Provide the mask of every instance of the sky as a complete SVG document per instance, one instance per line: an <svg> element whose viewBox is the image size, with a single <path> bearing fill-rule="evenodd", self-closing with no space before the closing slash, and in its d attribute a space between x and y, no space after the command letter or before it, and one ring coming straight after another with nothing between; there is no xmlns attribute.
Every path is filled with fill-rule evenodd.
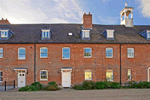
<svg viewBox="0 0 150 100"><path fill-rule="evenodd" d="M133 14L134 25L150 25L150 0L0 0L0 19L2 18L6 19L7 18L11 24L29 24L44 23L48 24L53 23L73 23L82 24L82 18L84 13L89 13L89 11L92 15L93 24L112 25L120 25L120 12L125 6L125 2L128 2L128 6L130 7L134 7Z"/></svg>

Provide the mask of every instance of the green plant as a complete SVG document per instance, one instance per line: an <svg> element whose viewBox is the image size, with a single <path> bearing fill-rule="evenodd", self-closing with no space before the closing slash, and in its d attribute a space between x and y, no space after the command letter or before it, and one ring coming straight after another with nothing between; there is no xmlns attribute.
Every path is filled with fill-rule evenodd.
<svg viewBox="0 0 150 100"><path fill-rule="evenodd" d="M21 88L17 91L38 91L40 89L38 87L30 85L28 85L26 86Z"/></svg>
<svg viewBox="0 0 150 100"><path fill-rule="evenodd" d="M112 82L110 86L112 88L117 89L115 88L120 88L120 83L114 82Z"/></svg>
<svg viewBox="0 0 150 100"><path fill-rule="evenodd" d="M71 88L76 89L78 85L76 84Z"/></svg>
<svg viewBox="0 0 150 100"><path fill-rule="evenodd" d="M60 90L60 88L58 87L56 87L52 85L50 86L49 86L45 89L48 91L53 91Z"/></svg>
<svg viewBox="0 0 150 100"><path fill-rule="evenodd" d="M94 82L90 81L84 81L82 87L87 90L92 89L94 89L95 85L94 87Z"/></svg>
<svg viewBox="0 0 150 100"><path fill-rule="evenodd" d="M76 90L85 90L85 88L83 88L83 87L78 85L77 87L76 85Z"/></svg>
<svg viewBox="0 0 150 100"><path fill-rule="evenodd" d="M107 89L107 84L106 83L108 82L103 82L99 81L101 82L96 82L96 86L95 84L96 89Z"/></svg>
<svg viewBox="0 0 150 100"><path fill-rule="evenodd" d="M44 85L40 84L40 82L35 82L30 85L37 87L40 91L43 87L43 86Z"/></svg>

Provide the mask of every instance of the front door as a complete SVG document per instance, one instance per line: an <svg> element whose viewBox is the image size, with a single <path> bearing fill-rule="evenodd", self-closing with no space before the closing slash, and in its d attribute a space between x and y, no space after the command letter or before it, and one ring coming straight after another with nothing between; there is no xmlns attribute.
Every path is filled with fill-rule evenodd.
<svg viewBox="0 0 150 100"><path fill-rule="evenodd" d="M26 86L25 77L26 76L24 71L19 71L18 74L18 87L22 87Z"/></svg>
<svg viewBox="0 0 150 100"><path fill-rule="evenodd" d="M62 86L65 87L70 87L71 85L71 72L62 72Z"/></svg>

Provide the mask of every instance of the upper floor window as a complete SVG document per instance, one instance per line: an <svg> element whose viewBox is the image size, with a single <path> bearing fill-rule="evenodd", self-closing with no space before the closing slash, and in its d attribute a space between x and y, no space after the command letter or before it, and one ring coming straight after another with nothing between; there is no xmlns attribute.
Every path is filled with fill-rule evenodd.
<svg viewBox="0 0 150 100"><path fill-rule="evenodd" d="M49 38L49 32L51 31L42 31L42 37L45 38Z"/></svg>
<svg viewBox="0 0 150 100"><path fill-rule="evenodd" d="M46 70L41 70L40 73L40 80L48 80L48 71Z"/></svg>
<svg viewBox="0 0 150 100"><path fill-rule="evenodd" d="M106 77L107 81L113 81L113 70L106 70Z"/></svg>
<svg viewBox="0 0 150 100"><path fill-rule="evenodd" d="M134 48L127 48L127 57L130 58L134 58Z"/></svg>
<svg viewBox="0 0 150 100"><path fill-rule="evenodd" d="M150 38L150 31L148 31L147 34L147 38Z"/></svg>
<svg viewBox="0 0 150 100"><path fill-rule="evenodd" d="M90 30L82 30L82 37L85 38L89 38L90 36Z"/></svg>
<svg viewBox="0 0 150 100"><path fill-rule="evenodd" d="M113 32L111 31L107 31L107 38L113 38Z"/></svg>
<svg viewBox="0 0 150 100"><path fill-rule="evenodd" d="M40 47L40 58L47 58L48 56L48 49L46 47L42 47L41 49Z"/></svg>
<svg viewBox="0 0 150 100"><path fill-rule="evenodd" d="M106 48L106 58L113 58L113 48Z"/></svg>
<svg viewBox="0 0 150 100"><path fill-rule="evenodd" d="M91 58L92 56L92 49L90 48L84 48L84 57L87 58Z"/></svg>
<svg viewBox="0 0 150 100"><path fill-rule="evenodd" d="M85 70L85 80L92 80L92 71L90 70Z"/></svg>
<svg viewBox="0 0 150 100"><path fill-rule="evenodd" d="M70 59L70 48L69 47L66 47L62 48L62 59Z"/></svg>
<svg viewBox="0 0 150 100"><path fill-rule="evenodd" d="M3 58L3 48L0 48L0 58Z"/></svg>
<svg viewBox="0 0 150 100"><path fill-rule="evenodd" d="M131 81L131 69L128 69L128 75L127 73L128 77L128 81Z"/></svg>
<svg viewBox="0 0 150 100"><path fill-rule="evenodd" d="M3 81L3 75L1 70L0 73L0 82Z"/></svg>
<svg viewBox="0 0 150 100"><path fill-rule="evenodd" d="M26 59L26 52L25 48L18 48L18 59Z"/></svg>
<svg viewBox="0 0 150 100"><path fill-rule="evenodd" d="M1 37L4 38L8 37L8 31L5 31L1 30Z"/></svg>

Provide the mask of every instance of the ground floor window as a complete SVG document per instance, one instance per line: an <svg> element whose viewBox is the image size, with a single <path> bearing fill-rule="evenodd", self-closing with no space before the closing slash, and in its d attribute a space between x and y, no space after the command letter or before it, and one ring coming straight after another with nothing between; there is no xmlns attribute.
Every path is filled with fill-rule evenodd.
<svg viewBox="0 0 150 100"><path fill-rule="evenodd" d="M90 70L85 70L85 80L92 80L92 71Z"/></svg>
<svg viewBox="0 0 150 100"><path fill-rule="evenodd" d="M107 81L113 81L113 70L106 70L106 77Z"/></svg>
<svg viewBox="0 0 150 100"><path fill-rule="evenodd" d="M41 70L40 73L40 80L48 80L48 71L46 70Z"/></svg>
<svg viewBox="0 0 150 100"><path fill-rule="evenodd" d="M127 73L128 77L128 81L131 81L131 69L128 69L128 75Z"/></svg>
<svg viewBox="0 0 150 100"><path fill-rule="evenodd" d="M0 71L0 72L0 81L3 81L3 79L2 76L3 78L2 71Z"/></svg>

